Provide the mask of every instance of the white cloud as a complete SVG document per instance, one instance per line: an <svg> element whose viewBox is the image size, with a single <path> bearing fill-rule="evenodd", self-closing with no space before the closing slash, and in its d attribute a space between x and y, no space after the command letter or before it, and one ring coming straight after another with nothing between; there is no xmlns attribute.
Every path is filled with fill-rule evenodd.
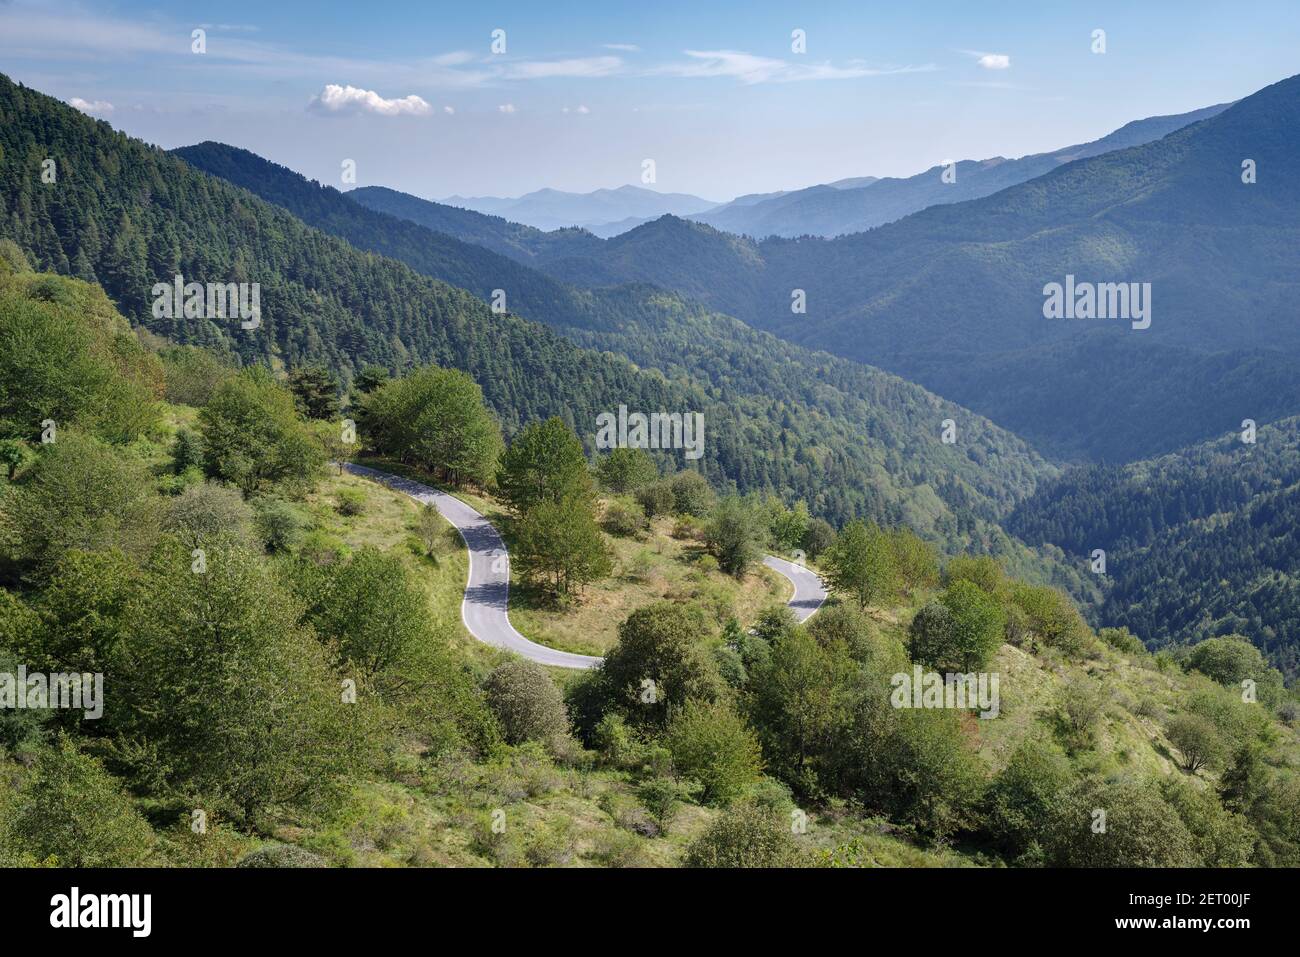
<svg viewBox="0 0 1300 957"><path fill-rule="evenodd" d="M584 105L579 105L576 111L580 114L587 114L591 112L588 107Z"/></svg>
<svg viewBox="0 0 1300 957"><path fill-rule="evenodd" d="M572 112L580 114L589 114L590 112L589 108L584 105L580 105L572 110L568 106L562 107L562 112L566 114Z"/></svg>
<svg viewBox="0 0 1300 957"><path fill-rule="evenodd" d="M112 103L100 100L92 101L87 101L79 97L72 97L68 102L73 107L83 112L91 115L98 114L109 114L114 111L114 107Z"/></svg>
<svg viewBox="0 0 1300 957"><path fill-rule="evenodd" d="M628 43L607 43L602 46L607 49L625 52L636 52L640 50L639 45Z"/></svg>
<svg viewBox="0 0 1300 957"><path fill-rule="evenodd" d="M450 115L454 115L455 111L454 107L447 105L443 106L443 113Z"/></svg>
<svg viewBox="0 0 1300 957"><path fill-rule="evenodd" d="M413 94L400 98L387 99L374 92L346 85L328 84L319 96L313 98L308 107L321 111L334 113L351 112L366 112L386 116L409 115L425 115L431 112L431 106L419 96Z"/></svg>
<svg viewBox="0 0 1300 957"><path fill-rule="evenodd" d="M997 70L1008 69L1011 64L1009 56L1004 54L985 54L978 59L978 65L986 69Z"/></svg>
<svg viewBox="0 0 1300 957"><path fill-rule="evenodd" d="M516 112L516 108L513 104L508 103L497 106L498 111L505 114L512 114Z"/></svg>

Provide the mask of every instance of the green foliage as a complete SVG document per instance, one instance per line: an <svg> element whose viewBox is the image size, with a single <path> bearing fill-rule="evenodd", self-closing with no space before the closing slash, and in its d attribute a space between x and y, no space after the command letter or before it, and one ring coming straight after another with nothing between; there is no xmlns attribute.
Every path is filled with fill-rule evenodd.
<svg viewBox="0 0 1300 957"><path fill-rule="evenodd" d="M375 451L432 472L439 480L458 486L468 481L483 486L491 484L502 449L499 423L485 404L481 387L463 371L424 366L399 379L389 379L364 396L359 427L366 441Z"/></svg>
<svg viewBox="0 0 1300 957"><path fill-rule="evenodd" d="M156 533L157 515L150 493L151 482L143 465L88 435L66 430L52 443L41 446L41 452L19 483L0 502L0 516L12 537L11 549L18 558L48 569L72 549L93 550L116 547L136 555L148 549Z"/></svg>
<svg viewBox="0 0 1300 957"><path fill-rule="evenodd" d="M1127 780L1108 781L1085 779L1072 787L1044 829L1044 842L1048 864L1064 867L1191 867L1198 865L1197 841L1175 809L1163 798L1160 786L1154 782L1139 783ZM1104 812L1104 831L1100 830L1103 821L1097 812Z"/></svg>
<svg viewBox="0 0 1300 957"><path fill-rule="evenodd" d="M242 868L325 868L329 866L327 861L319 855L293 845L279 844L270 844L250 852L241 858L234 866Z"/></svg>
<svg viewBox="0 0 1300 957"><path fill-rule="evenodd" d="M716 558L722 570L740 579L754 563L760 559L767 534L763 516L753 503L731 495L721 500L715 507L705 528L705 543Z"/></svg>
<svg viewBox="0 0 1300 957"><path fill-rule="evenodd" d="M299 626L297 605L254 556L234 543L211 543L207 550L205 574L193 573L188 549L166 540L149 560L141 589L126 611L124 630L132 636L122 673L112 676L116 703L104 717L123 738L117 759L130 767L137 778L166 790L194 801L200 795L236 820L249 825L274 808L318 809L335 796L343 775L354 769L361 753L357 705L343 703L339 682L328 666L326 651L310 631Z"/></svg>
<svg viewBox="0 0 1300 957"><path fill-rule="evenodd" d="M738 802L720 814L704 833L688 846L684 860L684 866L702 868L770 868L797 866L800 857L799 850L794 841L790 822L773 811L750 802Z"/></svg>
<svg viewBox="0 0 1300 957"><path fill-rule="evenodd" d="M1066 681L1057 695L1054 714L1057 730L1068 752L1072 754L1089 749L1095 746L1100 720L1107 702L1107 696L1102 686L1097 682L1081 676Z"/></svg>
<svg viewBox="0 0 1300 957"><path fill-rule="evenodd" d="M967 580L958 579L951 582L938 599L920 610L914 618L909 630L909 656L915 661L941 672L965 673L983 670L1002 642L1006 620L1005 614L996 600Z"/></svg>
<svg viewBox="0 0 1300 957"><path fill-rule="evenodd" d="M828 522L821 518L813 517L809 521L800 545L809 560L815 561L833 544L835 537L835 530Z"/></svg>
<svg viewBox="0 0 1300 957"><path fill-rule="evenodd" d="M673 475L668 481L673 497L673 510L676 514L701 518L707 516L714 506L715 495L707 480L698 472L687 470Z"/></svg>
<svg viewBox="0 0 1300 957"><path fill-rule="evenodd" d="M1262 654L1244 635L1227 635L1201 641L1193 647L1185 662L1185 668L1203 673L1224 686L1241 688L1246 681L1254 682L1256 699L1267 707L1276 707L1280 702L1283 691L1282 674L1268 665Z"/></svg>
<svg viewBox="0 0 1300 957"><path fill-rule="evenodd" d="M367 546L359 549L345 560L319 567L306 558L296 563L292 576L294 590L306 608L305 620L336 650L342 673L372 679L385 672L397 672L418 645L429 641L432 626L427 593L399 555Z"/></svg>
<svg viewBox="0 0 1300 957"><path fill-rule="evenodd" d="M76 280L26 274L0 279L0 438L38 441L49 420L61 431L72 425L113 443L125 443L137 438L157 422L163 372L157 360L145 352L101 289Z"/></svg>
<svg viewBox="0 0 1300 957"><path fill-rule="evenodd" d="M291 369L288 376L288 386L294 398L295 407L300 415L308 419L331 420L337 417L339 410L339 383L337 378L325 365L313 364Z"/></svg>
<svg viewBox="0 0 1300 957"><path fill-rule="evenodd" d="M596 466L597 476L604 487L617 494L624 494L634 492L653 482L658 477L658 470L654 461L645 450L637 448L625 448L619 447L611 450L599 460Z"/></svg>
<svg viewBox="0 0 1300 957"><path fill-rule="evenodd" d="M709 701L718 698L723 685L714 665L702 647L709 634L709 629L700 611L670 602L659 602L634 611L620 626L618 642L606 656L599 672L601 695L606 707L616 709L634 726L664 727L671 709L683 706L690 699Z"/></svg>
<svg viewBox="0 0 1300 957"><path fill-rule="evenodd" d="M257 535L268 551L279 552L291 550L302 541L307 525L307 520L300 509L288 501L274 497L262 497L255 500L254 505L255 512L254 523Z"/></svg>
<svg viewBox="0 0 1300 957"><path fill-rule="evenodd" d="M835 590L854 596L861 607L881 603L891 596L897 588L898 574L888 536L875 524L855 520L841 530L834 543L825 553L822 560L829 583Z"/></svg>
<svg viewBox="0 0 1300 957"><path fill-rule="evenodd" d="M643 509L648 518L671 514L675 506L675 499L670 482L666 480L660 480L638 489L635 494L636 499Z"/></svg>
<svg viewBox="0 0 1300 957"><path fill-rule="evenodd" d="M233 483L248 495L279 483L299 488L315 478L324 464L324 455L310 431L298 416L292 395L262 370L248 370L222 383L200 413L199 419L204 445L204 469L210 477Z"/></svg>
<svg viewBox="0 0 1300 957"><path fill-rule="evenodd" d="M1006 765L994 778L986 796L986 814L989 831L1002 850L1012 859L1025 858L1031 861L1041 852L1040 842L1044 823L1062 814L1064 800L1073 782L1074 775L1068 760L1060 750L1048 743L1030 737L1019 746Z"/></svg>
<svg viewBox="0 0 1300 957"><path fill-rule="evenodd" d="M601 519L601 525L609 534L624 537L640 536L648 527L648 520L642 508L635 500L627 498L617 498L607 504Z"/></svg>
<svg viewBox="0 0 1300 957"><path fill-rule="evenodd" d="M161 350L160 357L163 366L165 385L164 397L172 403L201 407L209 403L220 385L234 374L234 370L224 363L211 350L192 346L171 346Z"/></svg>
<svg viewBox="0 0 1300 957"><path fill-rule="evenodd" d="M1009 587L1011 602L1023 612L1026 628L1047 645L1057 649L1068 657L1079 658L1093 643L1091 632L1070 599L1055 588L1018 582Z"/></svg>
<svg viewBox="0 0 1300 957"><path fill-rule="evenodd" d="M1202 768L1218 766L1226 755L1227 747L1213 721L1203 715L1191 714L1180 714L1171 719L1165 730L1167 738L1181 754L1183 769L1193 774Z"/></svg>
<svg viewBox="0 0 1300 957"><path fill-rule="evenodd" d="M610 553L597 524L591 499L580 494L572 494L559 500L541 499L529 507L514 524L513 561L521 576L533 585L546 588L556 597L569 596L590 583L606 576L613 570Z"/></svg>
<svg viewBox="0 0 1300 957"><path fill-rule="evenodd" d="M488 705L496 716L507 744L518 744L529 740L545 742L568 731L568 721L561 693L544 668L534 662L523 659L513 659L502 664L492 671L484 685Z"/></svg>
<svg viewBox="0 0 1300 957"><path fill-rule="evenodd" d="M950 558L943 570L942 583L946 588L957 581L966 581L975 585L991 596L1001 598L1005 592L1007 585L1006 575L1001 563L991 556L958 555Z"/></svg>
<svg viewBox="0 0 1300 957"><path fill-rule="evenodd" d="M570 427L557 417L542 422L529 425L516 436L501 460L497 481L502 496L517 515L522 515L542 502L556 503L573 497L588 502L594 499L595 492L581 443Z"/></svg>
<svg viewBox="0 0 1300 957"><path fill-rule="evenodd" d="M908 528L896 528L888 532L893 561L901 585L909 591L924 587L931 587L939 581L938 559L935 550Z"/></svg>
<svg viewBox="0 0 1300 957"><path fill-rule="evenodd" d="M1200 866L1211 868L1242 867L1248 866L1256 840L1256 834L1249 821L1242 815L1226 810L1212 791L1196 788L1175 778L1169 778L1160 783L1162 796L1174 809L1192 836L1194 851L1199 859Z"/></svg>
<svg viewBox="0 0 1300 957"><path fill-rule="evenodd" d="M118 781L106 772L99 761L81 752L71 738L63 736L39 752L34 765L5 813L3 843L23 848L24 853L38 861L50 859L62 866L80 868L127 867L151 864L155 837Z"/></svg>
<svg viewBox="0 0 1300 957"><path fill-rule="evenodd" d="M852 657L860 661L872 661L888 655L889 651L876 625L864 611L850 604L840 603L823 606L807 624L808 631L818 642L825 646L841 642Z"/></svg>
<svg viewBox="0 0 1300 957"><path fill-rule="evenodd" d="M168 502L162 521L162 529L179 537L183 541L197 547L207 540L224 536L248 542L253 541L254 510L237 490L217 483L209 482L188 487Z"/></svg>
<svg viewBox="0 0 1300 957"><path fill-rule="evenodd" d="M677 773L701 784L701 797L706 803L722 805L731 803L759 778L762 768L761 753L757 739L741 717L727 704L721 701L705 702L688 701L681 709L672 713L664 738Z"/></svg>
<svg viewBox="0 0 1300 957"><path fill-rule="evenodd" d="M1134 655L1144 654L1147 650L1139 638L1131 633L1125 626L1117 628L1103 628L1098 631L1098 637L1108 645L1125 654Z"/></svg>

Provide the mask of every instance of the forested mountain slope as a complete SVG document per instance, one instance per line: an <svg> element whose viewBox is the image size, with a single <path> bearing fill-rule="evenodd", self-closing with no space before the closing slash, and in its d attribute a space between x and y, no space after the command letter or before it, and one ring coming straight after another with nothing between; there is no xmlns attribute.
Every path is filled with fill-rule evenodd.
<svg viewBox="0 0 1300 957"><path fill-rule="evenodd" d="M711 440L737 444L738 464L745 448L765 451L719 477L749 488L777 488L808 501L815 511L837 518L869 513L888 523L907 522L948 543L1003 550L1011 546L997 530L986 527L1052 470L1020 440L961 408L885 372L795 346L645 284L583 290L562 283L491 252L358 205L350 197L243 150L207 142L177 151L188 161L285 207L311 224L343 236L359 247L393 255L420 271L461 285L488 298L496 287L505 290L510 308L560 330L583 346L629 356L638 366L655 368L685 388L695 383L704 390ZM942 420L961 422L961 439L955 446L941 443ZM427 207L432 222L441 214L439 206L404 196L407 208Z"/></svg>
<svg viewBox="0 0 1300 957"><path fill-rule="evenodd" d="M1263 408L1274 404L1273 388L1241 376L1229 388L1210 381L1192 389L1175 387L1200 361L1185 350L1220 356L1240 350L1271 349L1270 367L1285 375L1300 352L1300 328L1291 320L1300 270L1300 81L1293 77L1245 98L1217 115L1147 144L1066 164L1048 174L975 201L933 207L871 231L835 239L771 239L756 244L669 216L605 242L599 256L571 257L545 267L565 280L606 283L622 277L671 287L783 338L882 366L948 395L1048 448L1114 460L1145 457L1190 440L1205 439L1235 424L1236 409L1220 412L1226 400ZM1055 321L1043 317L1044 287L1069 275L1086 282L1151 283L1152 319L1149 329L1132 329L1128 321ZM1143 389L1154 374L1170 397L1165 415L1134 434L1111 430L1115 396ZM1096 334L1146 351L1144 361L1121 370L1086 364ZM1063 407L1051 401L1061 368L1088 373L1094 386ZM807 314L791 312L792 291L806 292ZM1253 160L1257 181L1242 182L1244 160ZM1068 354L1043 363L1038 351L1054 349ZM1044 397L1040 402L1013 401L1024 393Z"/></svg>
<svg viewBox="0 0 1300 957"><path fill-rule="evenodd" d="M1082 563L1097 547L1108 552L1105 597L1093 610L1093 617L1108 624L1125 625L1155 646L1233 632L1248 635L1290 679L1300 673L1300 419L1292 418L1259 428L1253 444L1244 442L1239 432L1162 457L1121 467L1100 465L1072 470L1044 486L1009 517L1008 528L1031 544L1056 544Z"/></svg>

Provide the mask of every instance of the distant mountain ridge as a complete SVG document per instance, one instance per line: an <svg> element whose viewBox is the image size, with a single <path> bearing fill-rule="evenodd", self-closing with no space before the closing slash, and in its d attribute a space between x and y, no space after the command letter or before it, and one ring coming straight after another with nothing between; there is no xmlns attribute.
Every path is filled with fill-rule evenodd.
<svg viewBox="0 0 1300 957"><path fill-rule="evenodd" d="M908 178L862 177L775 194L762 199L745 198L685 217L725 231L754 237L814 235L832 237L873 228L930 206L979 198L1044 174L1065 163L1156 140L1193 123L1215 116L1232 104L1219 104L1187 113L1136 120L1095 141L1014 159L1000 157L956 162L954 181L944 182L941 164Z"/></svg>
<svg viewBox="0 0 1300 957"><path fill-rule="evenodd" d="M611 189L598 189L584 194L545 188L515 198L450 196L440 201L444 205L473 210L544 230L552 230L575 226L591 228L629 221L640 222L666 214L683 216L713 208L717 202L682 193L664 193L632 185L626 185Z"/></svg>

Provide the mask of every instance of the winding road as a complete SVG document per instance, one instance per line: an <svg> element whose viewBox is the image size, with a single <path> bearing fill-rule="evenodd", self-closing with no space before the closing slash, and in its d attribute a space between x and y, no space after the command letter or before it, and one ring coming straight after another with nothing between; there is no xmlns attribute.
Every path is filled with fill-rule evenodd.
<svg viewBox="0 0 1300 957"><path fill-rule="evenodd" d="M509 559L505 544L495 527L478 511L450 494L409 479L356 464L344 463L343 468L349 473L379 482L420 502L433 504L447 521L457 528L470 554L468 579L461 608L462 619L468 632L481 642L511 651L544 665L587 670L600 664L601 658L560 651L530 641L511 625L508 615ZM803 566L772 556L766 556L763 563L790 580L794 587L794 597L787 603L801 623L811 617L826 599L827 593L818 576Z"/></svg>

